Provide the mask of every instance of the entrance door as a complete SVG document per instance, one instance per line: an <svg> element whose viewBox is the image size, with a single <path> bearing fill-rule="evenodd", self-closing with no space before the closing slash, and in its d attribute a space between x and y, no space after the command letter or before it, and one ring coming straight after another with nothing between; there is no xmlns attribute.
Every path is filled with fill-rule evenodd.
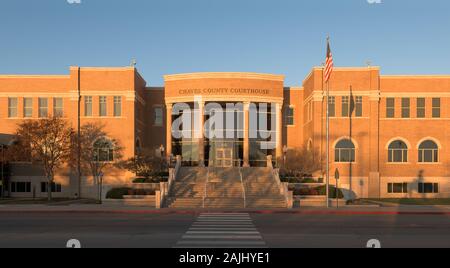
<svg viewBox="0 0 450 268"><path fill-rule="evenodd" d="M229 148L218 148L216 151L216 166L219 167L233 167L233 149Z"/></svg>

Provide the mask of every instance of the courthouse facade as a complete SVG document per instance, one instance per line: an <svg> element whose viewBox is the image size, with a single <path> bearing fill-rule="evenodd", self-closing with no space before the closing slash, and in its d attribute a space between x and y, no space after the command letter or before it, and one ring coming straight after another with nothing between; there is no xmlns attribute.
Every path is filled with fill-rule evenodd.
<svg viewBox="0 0 450 268"><path fill-rule="evenodd" d="M102 122L109 136L119 141L124 149L123 158L130 158L140 150L164 147L168 155L180 155L184 165L227 167L259 167L267 165L267 159L280 160L288 149L303 148L318 152L323 162L326 151L326 87L323 80L323 67L315 67L299 87L286 86L282 75L247 73L203 73L166 75L164 87L150 87L134 67L114 68L89 68L71 67L68 75L54 76L0 75L0 143L7 145L11 143L18 123L28 119L35 120L59 114L76 128L78 119L78 96L81 95L81 123ZM418 197L431 198L450 197L450 76L382 76L378 67L335 68L329 86L331 174L338 168L340 175L340 186L349 198L379 198ZM12 163L11 168L11 180L4 187L14 196L45 196L45 180L40 170L26 163ZM198 129L208 123L217 108L227 108L230 103L238 108L232 111L233 125L222 126L225 132L232 132L239 135L216 138L194 135L175 137L172 130L179 117L189 112L192 126L183 125L181 131L204 132ZM73 197L78 194L76 177L71 170L61 170L56 178L55 196ZM106 188L131 183L134 175L122 170L110 169L105 176ZM82 195L92 195L96 192L89 177L83 179ZM253 126L262 127L268 135L251 135ZM252 110L258 115L266 115L265 123L253 116ZM324 169L314 175L322 176Z"/></svg>

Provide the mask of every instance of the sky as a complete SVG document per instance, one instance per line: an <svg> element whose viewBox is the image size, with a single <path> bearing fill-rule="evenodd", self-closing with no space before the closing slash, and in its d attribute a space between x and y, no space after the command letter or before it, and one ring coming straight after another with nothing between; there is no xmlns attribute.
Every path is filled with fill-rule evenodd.
<svg viewBox="0 0 450 268"><path fill-rule="evenodd" d="M331 45L336 66L365 66L369 60L372 65L381 66L382 74L450 74L450 0L383 0L379 3L373 3L381 0L149 0L0 0L0 74L68 74L68 66L129 66L132 59L136 59L138 69L150 86L163 86L163 75L168 74L199 72L255 72L281 74L286 75L286 86L299 86L314 66L321 65L325 59L327 34L331 39Z"/></svg>

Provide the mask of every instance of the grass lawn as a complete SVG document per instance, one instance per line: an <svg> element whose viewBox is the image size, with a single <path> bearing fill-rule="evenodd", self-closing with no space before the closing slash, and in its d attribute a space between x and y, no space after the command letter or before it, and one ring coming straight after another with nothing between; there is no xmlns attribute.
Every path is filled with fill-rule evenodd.
<svg viewBox="0 0 450 268"><path fill-rule="evenodd" d="M397 199L391 198L393 199L368 199L366 200L373 201L379 201L383 202L399 204L404 205L450 205L450 198L436 199L421 199L409 198Z"/></svg>

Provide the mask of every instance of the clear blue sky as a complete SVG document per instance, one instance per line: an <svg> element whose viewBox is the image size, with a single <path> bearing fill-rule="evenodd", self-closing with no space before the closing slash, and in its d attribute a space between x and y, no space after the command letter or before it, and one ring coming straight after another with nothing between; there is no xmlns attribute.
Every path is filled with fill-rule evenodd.
<svg viewBox="0 0 450 268"><path fill-rule="evenodd" d="M138 0L81 0L82 4L70 4L65 0L0 0L0 74L67 74L69 65L92 66L127 66L135 57L139 70L150 85L163 85L163 74L209 71L243 71L285 74L287 85L299 85L313 66L319 65L325 60L325 36L330 33L335 63L339 66L363 66L367 60L382 67L383 74L450 74L450 0L382 0L383 4L369 4L367 0Z"/></svg>

